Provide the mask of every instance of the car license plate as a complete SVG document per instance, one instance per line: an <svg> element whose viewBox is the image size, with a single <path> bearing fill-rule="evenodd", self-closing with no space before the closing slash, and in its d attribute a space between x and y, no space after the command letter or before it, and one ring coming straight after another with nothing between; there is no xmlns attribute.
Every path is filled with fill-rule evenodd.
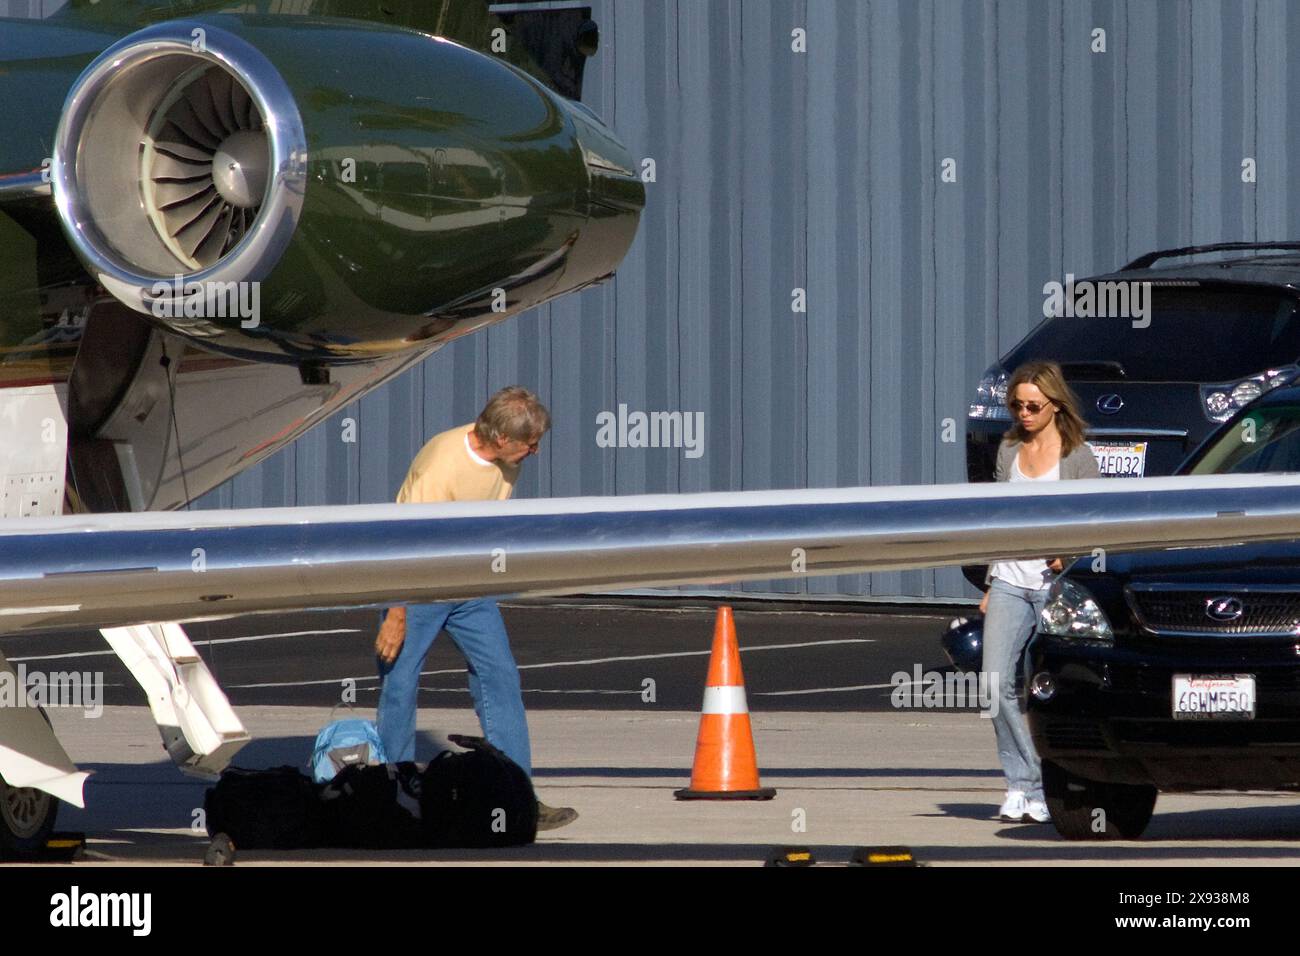
<svg viewBox="0 0 1300 956"><path fill-rule="evenodd" d="M1254 676L1238 674L1219 676L1173 675L1172 716L1176 719L1227 719L1248 720L1254 718L1256 701Z"/></svg>
<svg viewBox="0 0 1300 956"><path fill-rule="evenodd" d="M1096 459L1100 473L1105 477L1143 477L1148 443L1144 442L1129 443L1099 442L1089 442L1090 446Z"/></svg>

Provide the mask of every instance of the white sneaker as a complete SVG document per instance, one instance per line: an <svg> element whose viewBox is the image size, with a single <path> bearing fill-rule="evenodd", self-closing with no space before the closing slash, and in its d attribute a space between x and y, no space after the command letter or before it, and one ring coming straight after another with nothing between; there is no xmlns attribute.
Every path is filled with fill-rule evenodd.
<svg viewBox="0 0 1300 956"><path fill-rule="evenodd" d="M1043 800L1027 800L1024 805L1024 813L1026 821L1035 823L1044 824L1051 822L1051 817L1048 808Z"/></svg>
<svg viewBox="0 0 1300 956"><path fill-rule="evenodd" d="M1022 822L1026 811L1025 792L1017 790L1007 792L1006 797L999 810L999 819L1005 822Z"/></svg>

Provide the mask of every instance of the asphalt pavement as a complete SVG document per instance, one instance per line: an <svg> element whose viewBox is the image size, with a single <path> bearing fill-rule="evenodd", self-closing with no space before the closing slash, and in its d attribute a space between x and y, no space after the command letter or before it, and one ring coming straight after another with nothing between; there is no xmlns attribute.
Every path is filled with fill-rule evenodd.
<svg viewBox="0 0 1300 956"><path fill-rule="evenodd" d="M716 602L642 602L631 606L606 602L503 603L502 611L520 670L526 704L531 709L699 709L712 639ZM941 669L947 664L937 639L952 615L940 612L875 609L780 610L759 608L734 613L748 690L755 709L770 711L871 711L889 709L889 682L898 671ZM353 688L358 706L374 706L378 684L372 647L380 612L351 610L252 616L188 625L187 632L234 705L265 704L331 707ZM0 639L0 648L12 662L54 671L64 669L102 674L106 705L143 704L143 694L97 632L71 632ZM465 661L445 632L436 640L423 668L422 701L431 706L469 706Z"/></svg>

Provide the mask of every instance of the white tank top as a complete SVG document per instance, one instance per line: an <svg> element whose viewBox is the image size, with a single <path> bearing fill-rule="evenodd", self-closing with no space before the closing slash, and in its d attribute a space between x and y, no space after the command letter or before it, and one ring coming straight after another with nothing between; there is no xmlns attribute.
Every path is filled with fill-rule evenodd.
<svg viewBox="0 0 1300 956"><path fill-rule="evenodd" d="M996 562L991 566L990 575L1016 587L1035 590L1045 589L1050 586L1052 574L1045 559L1031 559L1029 560ZM1059 480L1060 470L1059 460L1048 472L1036 477L1025 476L1018 465L1019 451L1013 458L1010 482L1038 482Z"/></svg>

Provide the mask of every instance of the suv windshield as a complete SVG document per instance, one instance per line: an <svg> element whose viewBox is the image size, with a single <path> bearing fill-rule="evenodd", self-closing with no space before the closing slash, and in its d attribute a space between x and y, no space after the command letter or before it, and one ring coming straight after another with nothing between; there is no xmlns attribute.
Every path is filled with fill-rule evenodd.
<svg viewBox="0 0 1300 956"><path fill-rule="evenodd" d="M1246 474L1276 472L1300 472L1300 405L1279 405L1258 409L1243 416L1204 451L1186 473L1194 475L1223 474Z"/></svg>
<svg viewBox="0 0 1300 956"><path fill-rule="evenodd" d="M1135 328L1131 318L1054 317L1043 323L1008 356L1004 367L1012 370L1031 358L1057 361L1071 380L1171 381L1209 383L1231 381L1294 362L1300 355L1300 319L1295 298L1274 292L1157 286L1151 289L1149 325Z"/></svg>

